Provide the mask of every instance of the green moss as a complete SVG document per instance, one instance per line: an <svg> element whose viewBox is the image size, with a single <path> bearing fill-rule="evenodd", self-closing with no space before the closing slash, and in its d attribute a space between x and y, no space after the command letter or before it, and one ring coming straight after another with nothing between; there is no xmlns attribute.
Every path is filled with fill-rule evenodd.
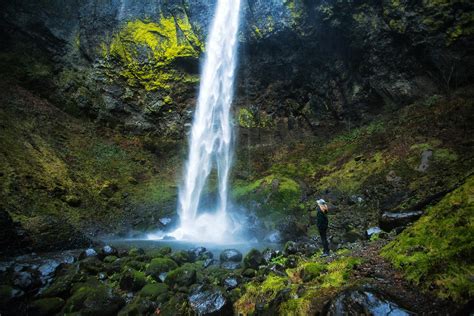
<svg viewBox="0 0 474 316"><path fill-rule="evenodd" d="M292 179L283 176L271 175L250 183L241 181L234 181L232 195L235 200L243 204L251 204L255 201L266 201L254 209L260 216L272 216L272 214L284 212L291 213L298 209L299 202L301 198L301 188L299 184Z"/></svg>
<svg viewBox="0 0 474 316"><path fill-rule="evenodd" d="M186 81L192 83L197 81L197 77L181 73L170 66L176 59L191 58L198 58L203 48L202 44L194 32L186 14L181 18L161 16L159 23L137 20L128 22L123 28L113 39L108 50L109 55L119 60L123 66L120 75L127 80L128 84L132 86L142 86L148 91L160 89L169 90L171 82ZM170 100L165 97L165 103L169 104Z"/></svg>
<svg viewBox="0 0 474 316"><path fill-rule="evenodd" d="M143 287L138 294L141 297L147 298L153 300L153 301L164 302L168 299L169 295L168 291L168 287L166 284L160 283L154 283L152 284L148 284Z"/></svg>
<svg viewBox="0 0 474 316"><path fill-rule="evenodd" d="M285 288L289 281L285 278L272 275L269 275L261 284L254 282L245 285L245 292L234 304L234 309L236 313L242 314L246 315L254 313L256 303L265 304L268 309L268 303L272 301L277 296L278 292Z"/></svg>
<svg viewBox="0 0 474 316"><path fill-rule="evenodd" d="M404 272L407 279L427 289L433 286L440 297L449 298L461 303L465 302L474 295L474 284L468 281L474 269L474 214L474 178L470 177L462 186L446 196L442 201L426 210L425 214L411 227L405 230L398 238L383 249L382 255Z"/></svg>
<svg viewBox="0 0 474 316"><path fill-rule="evenodd" d="M152 276L157 280L159 280L159 277L161 273L165 273L170 271L176 269L178 266L175 261L172 260L168 258L154 258L150 263L147 268L146 273L147 275L151 275Z"/></svg>
<svg viewBox="0 0 474 316"><path fill-rule="evenodd" d="M54 297L52 298L47 298L36 300L29 305L29 312L34 314L35 315L45 316L48 315L53 315L60 311L65 302L62 298Z"/></svg>
<svg viewBox="0 0 474 316"><path fill-rule="evenodd" d="M302 265L300 273L301 278L306 282L310 281L318 277L324 272L326 271L327 267L323 263L317 262L307 262Z"/></svg>
<svg viewBox="0 0 474 316"><path fill-rule="evenodd" d="M331 174L320 179L319 185L321 189L334 188L347 193L353 193L358 191L364 182L370 175L378 173L386 169L387 162L382 153L378 152L372 157L366 160L351 160L340 167L336 167L333 169Z"/></svg>

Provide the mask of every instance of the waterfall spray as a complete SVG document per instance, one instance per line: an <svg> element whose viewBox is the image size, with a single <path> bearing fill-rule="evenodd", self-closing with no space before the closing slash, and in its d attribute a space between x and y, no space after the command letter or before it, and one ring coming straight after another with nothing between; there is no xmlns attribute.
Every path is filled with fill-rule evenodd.
<svg viewBox="0 0 474 316"><path fill-rule="evenodd" d="M181 223L179 228L170 235L178 239L184 239L217 242L227 241L233 228L228 215L228 180L232 157L232 132L230 108L233 100L235 70L236 68L239 20L240 12L240 0L219 0L206 47L206 55L203 72L201 76L198 102L193 121L188 158L185 171L184 181L180 189L178 211ZM209 175L213 169L217 169L218 193L218 202L214 209L200 210L201 195L208 181Z"/></svg>

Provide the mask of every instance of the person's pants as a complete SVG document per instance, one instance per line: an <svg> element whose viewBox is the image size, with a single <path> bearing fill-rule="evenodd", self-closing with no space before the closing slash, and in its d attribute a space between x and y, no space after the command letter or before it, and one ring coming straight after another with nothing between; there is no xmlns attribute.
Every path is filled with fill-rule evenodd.
<svg viewBox="0 0 474 316"><path fill-rule="evenodd" d="M319 229L319 231L321 239L324 252L325 253L329 253L329 244L327 238L327 228L323 229Z"/></svg>

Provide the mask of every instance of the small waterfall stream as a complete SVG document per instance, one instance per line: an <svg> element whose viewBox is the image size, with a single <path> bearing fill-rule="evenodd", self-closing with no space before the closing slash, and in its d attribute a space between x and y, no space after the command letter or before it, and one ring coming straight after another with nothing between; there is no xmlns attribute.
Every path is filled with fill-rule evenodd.
<svg viewBox="0 0 474 316"><path fill-rule="evenodd" d="M230 110L233 98L236 67L240 8L240 0L219 0L216 9L215 15L208 38L204 68L201 76L198 102L192 127L189 151L184 177L184 181L180 189L178 211L181 223L179 228L171 234L174 238L180 239L216 242L228 241L234 226L231 222L228 215L228 182L233 150L231 116ZM200 204L202 195L209 180L210 175L213 170L217 171L218 196L216 205L210 209L201 209Z"/></svg>

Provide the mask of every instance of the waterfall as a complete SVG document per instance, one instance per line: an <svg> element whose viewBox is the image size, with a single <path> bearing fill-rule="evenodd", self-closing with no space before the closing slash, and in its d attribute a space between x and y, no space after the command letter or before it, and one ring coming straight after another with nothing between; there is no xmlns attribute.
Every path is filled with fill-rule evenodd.
<svg viewBox="0 0 474 316"><path fill-rule="evenodd" d="M232 157L232 130L230 109L233 99L235 71L236 67L239 22L240 0L219 0L216 9L215 15L208 38L204 67L201 75L199 96L191 131L188 157L182 186L180 186L178 212L180 219L180 227L171 235L179 239L185 239L218 242L226 241L232 229L232 224L228 215L228 180ZM209 179L212 170L217 170L218 199L217 205L212 209L200 210L201 196Z"/></svg>

